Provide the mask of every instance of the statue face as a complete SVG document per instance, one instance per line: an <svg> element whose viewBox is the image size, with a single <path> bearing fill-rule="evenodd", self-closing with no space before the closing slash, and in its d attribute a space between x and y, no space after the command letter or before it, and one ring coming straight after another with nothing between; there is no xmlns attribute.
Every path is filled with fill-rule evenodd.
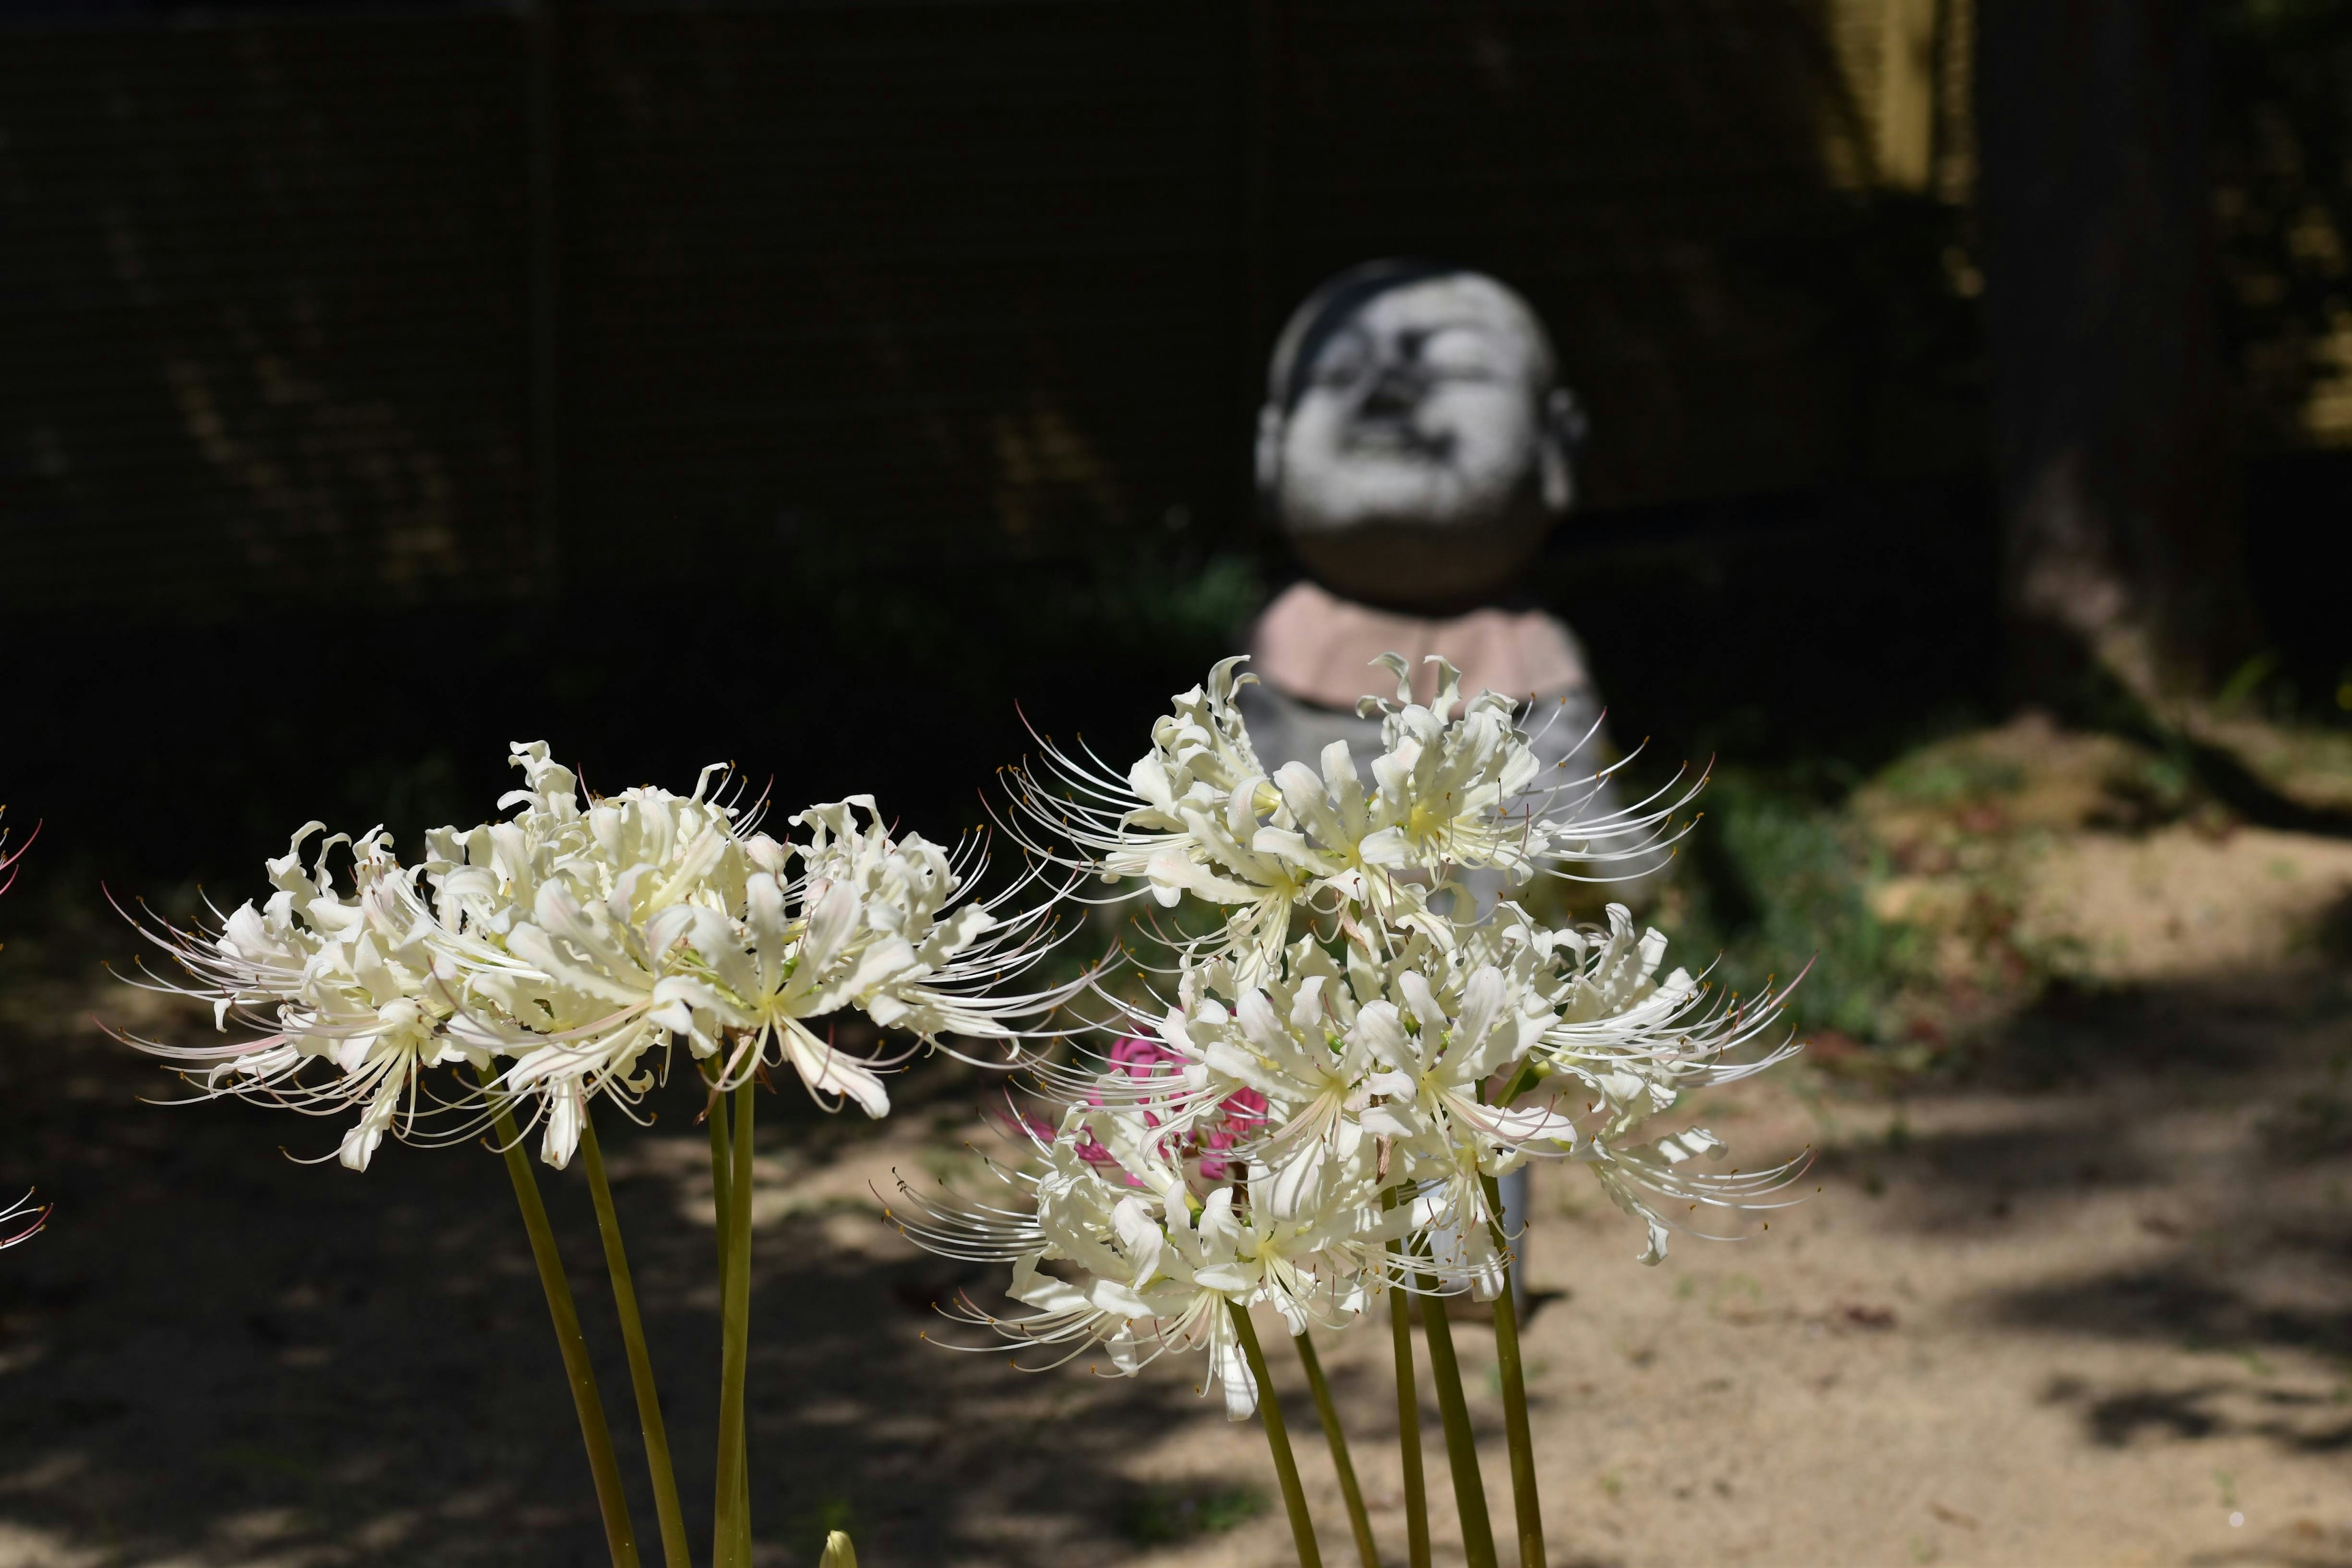
<svg viewBox="0 0 2352 1568"><path fill-rule="evenodd" d="M1414 283L1374 296L1322 344L1283 433L1278 499L1285 522L1295 531L1327 531L1381 521L1436 524L1487 519L1507 510L1535 473L1543 422L1541 402L1552 372L1538 328L1518 301L1486 278L1459 274Z"/></svg>
<svg viewBox="0 0 2352 1568"><path fill-rule="evenodd" d="M1261 443L1261 475L1285 529L1303 559L1340 591L1396 602L1457 597L1495 584L1523 565L1568 498L1568 472L1550 353L1540 326L1517 296L1487 278L1459 272L1410 282L1370 297L1318 345L1292 408L1267 408Z"/></svg>

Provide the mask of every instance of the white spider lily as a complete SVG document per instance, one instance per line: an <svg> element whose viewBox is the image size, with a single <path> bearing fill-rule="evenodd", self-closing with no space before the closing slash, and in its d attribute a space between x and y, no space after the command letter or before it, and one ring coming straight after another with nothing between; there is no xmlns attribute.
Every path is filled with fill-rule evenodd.
<svg viewBox="0 0 2352 1568"><path fill-rule="evenodd" d="M1006 1294L1030 1311L1006 1317L962 1301L948 1314L1017 1342L1054 1347L1053 1365L1097 1349L1119 1374L1130 1373L1170 1352L1207 1351L1209 1381L1222 1387L1229 1418L1243 1419L1255 1411L1259 1391L1238 1343L1228 1307L1270 1302L1297 1334L1315 1324L1336 1327L1364 1309L1368 1277L1385 1288L1380 1248L1405 1216L1382 1214L1367 1168L1351 1205L1333 1203L1313 1217L1276 1219L1267 1200L1273 1173L1255 1166L1243 1191L1223 1184L1195 1198L1164 1152L1164 1140L1122 1131L1120 1112L1075 1111L1058 1137L1037 1141L1045 1161L1029 1210L933 1204L900 1183L901 1194L917 1213L899 1228L930 1249L964 1258L1008 1261L1013 1266ZM1083 1128L1118 1151L1117 1176L1081 1156L1072 1133Z"/></svg>
<svg viewBox="0 0 2352 1568"><path fill-rule="evenodd" d="M722 1089L740 1081L763 1058L788 1063L818 1096L854 1100L872 1117L887 1113L887 1093L870 1066L845 1056L814 1033L806 1021L849 1006L935 1045L946 1035L1016 1044L1016 1020L1055 1005L1064 992L1006 995L992 988L1031 967L1041 955L1042 906L1003 920L993 911L1012 892L984 902L966 902L974 867L956 864L940 847L914 834L894 839L883 827L872 797L861 795L809 809L792 820L811 829L810 842L793 848L807 868L797 881L766 869L751 877L732 942L706 941L700 925L685 939L699 969L691 994L740 1041L717 1079Z"/></svg>
<svg viewBox="0 0 2352 1568"><path fill-rule="evenodd" d="M1020 1020L1056 1006L1076 986L1012 996L992 988L1036 963L1048 944L1051 901L1001 914L1034 875L983 900L972 895L982 859L975 849L960 859L917 836L887 833L869 796L814 807L792 820L809 834L797 845L753 830L756 817L710 791L725 769L707 769L690 795L642 787L582 805L574 776L534 742L510 748L529 784L503 798L507 820L429 833L425 864L402 869L383 834L322 840L312 866L302 860L313 823L268 869L278 892L205 928L150 931L192 977L173 989L210 1001L223 1033L234 1019L255 1032L215 1047L136 1044L202 1072L207 1093L241 1093L312 1111L362 1110L339 1151L345 1164L363 1170L387 1131L416 1139L424 1117L446 1110L459 1122L441 1139L474 1134L503 1104L520 1100L541 1130L541 1159L561 1167L573 1155L591 1103L601 1097L628 1108L658 1080L671 1044L683 1038L722 1091L743 1083L764 1059L789 1064L821 1100L854 1100L874 1117L889 1109L874 1061L851 1058L818 1037L807 1021L849 1007L933 1043L948 1034L1018 1046ZM424 1083L426 1069L447 1066L495 1072L494 1093L459 1079L449 1094ZM325 858L350 843L356 888L338 892Z"/></svg>
<svg viewBox="0 0 2352 1568"><path fill-rule="evenodd" d="M1355 999L1337 968L1309 940L1294 947L1286 973L1269 977L1266 985L1243 987L1231 1008L1205 989L1197 973L1189 976L1182 1005L1171 1010L1160 1029L1169 1047L1195 1066L1188 1077L1201 1092L1195 1104L1217 1104L1236 1089L1252 1089L1266 1100L1272 1131L1250 1148L1272 1171L1264 1198L1276 1216L1294 1218L1319 1204L1327 1174L1355 1156L1362 1141L1361 1113L1370 1094L1367 1082L1378 1064L1357 1027Z"/></svg>
<svg viewBox="0 0 2352 1568"><path fill-rule="evenodd" d="M1666 943L1654 929L1634 939L1629 911L1612 904L1606 929L1543 933L1527 944L1560 981L1551 998L1560 1012L1535 1048L1534 1064L1545 1074L1564 1074L1581 1081L1601 1100L1621 1110L1662 1111L1689 1089L1737 1081L1786 1059L1800 1048L1777 1022L1794 981L1748 1003L1716 994L1713 988L1677 967L1662 979L1656 974Z"/></svg>
<svg viewBox="0 0 2352 1568"><path fill-rule="evenodd" d="M1379 660L1398 678L1398 696L1392 703L1368 700L1365 708L1383 713L1384 754L1372 764L1377 791L1369 814L1373 826L1356 850L1362 863L1397 870L1496 869L1523 880L1549 846L1549 829L1528 792L1541 766L1514 720L1515 705L1507 697L1487 690L1462 703L1460 671L1437 658L1440 689L1433 705L1412 701L1409 666L1393 653Z"/></svg>
<svg viewBox="0 0 2352 1568"><path fill-rule="evenodd" d="M1249 832L1234 833L1231 808L1237 796L1244 803L1240 823L1252 825L1265 774L1251 745L1233 693L1255 678L1238 673L1241 658L1219 661L1204 684L1175 698L1173 712L1154 723L1151 749L1129 769L1123 782L1135 805L1121 805L1115 832L1094 838L1104 854L1097 869L1106 877L1141 876L1150 879L1158 901L1171 907L1184 891L1199 891L1203 886L1193 868L1234 868L1244 852Z"/></svg>
<svg viewBox="0 0 2352 1568"><path fill-rule="evenodd" d="M952 1207L919 1198L902 1180L899 1190L919 1214L900 1229L931 1249L958 1257L1013 1263L1007 1296L1033 1310L1021 1316L1000 1316L964 1300L948 1313L1019 1342L1054 1347L1053 1365L1098 1347L1120 1373L1133 1373L1168 1351L1210 1346L1220 1376L1242 1363L1227 1328L1219 1325L1224 1298L1197 1285L1187 1264L1202 1247L1173 1247L1158 1214L1172 1214L1188 1237L1194 1234L1181 1179L1171 1164L1142 1149L1129 1149L1128 1171L1152 1183L1153 1192L1139 1193L1082 1157L1066 1124L1064 1135L1044 1143L1045 1169L1024 1180L1034 1187L1033 1206L1025 1213L990 1207ZM1047 1262L1070 1265L1076 1280L1041 1271ZM1255 1388L1241 1370L1254 1406ZM1213 1224L1213 1235L1231 1228Z"/></svg>
<svg viewBox="0 0 2352 1568"><path fill-rule="evenodd" d="M195 984L159 986L211 1002L216 1028L226 1033L232 1019L264 1032L212 1047L176 1047L135 1040L142 1048L203 1070L207 1092L239 1094L316 1114L332 1114L357 1106L362 1117L342 1137L337 1155L349 1169L364 1170L389 1130L412 1136L420 1119L452 1104L425 1091L420 1079L426 1068L489 1059L487 1051L444 1032L452 1006L433 981L432 917L415 889L415 872L401 869L381 828L355 841L340 835L324 838L306 868L302 847L323 826L313 822L296 834L287 855L268 863L276 892L259 908L247 902L213 930L183 931L166 924L145 932L188 970ZM348 898L337 892L326 858L344 844L352 850L355 888Z"/></svg>
<svg viewBox="0 0 2352 1568"><path fill-rule="evenodd" d="M1671 1229L1682 1229L1708 1238L1723 1238L1696 1226L1690 1216L1703 1210L1709 1214L1750 1213L1788 1206L1795 1200L1771 1201L1805 1167L1810 1152L1762 1171L1717 1173L1692 1168L1695 1158L1720 1162L1727 1147L1707 1130L1694 1128L1643 1144L1622 1148L1601 1139L1590 1142L1577 1157L1591 1163L1604 1191L1622 1210L1644 1222L1648 1241L1638 1260L1654 1266L1666 1256Z"/></svg>
<svg viewBox="0 0 2352 1568"><path fill-rule="evenodd" d="M1043 953L1038 939L1051 914L1051 903L1033 904L1009 918L997 912L1034 879L1027 877L987 901L966 902L981 868L976 850L960 862L919 835L894 839L883 830L871 796L860 795L802 813L793 822L811 828L811 841L798 851L807 868L806 903L821 907L842 889L853 895L859 915L813 984L835 1005L856 1005L885 1026L902 1027L927 1039L949 1034L976 1039L1011 1040L1018 1035L1012 1022L1034 1016L1062 994L1003 994L991 988L1030 969Z"/></svg>
<svg viewBox="0 0 2352 1568"><path fill-rule="evenodd" d="M541 1126L541 1158L553 1166L569 1163L591 1100L601 1096L629 1106L656 1081L643 1058L684 1036L699 1057L719 1049L715 1024L693 995L686 945L695 933L726 933L728 912L741 904L755 865L781 864L788 850L763 834L749 833L734 807L706 794L723 769L708 768L689 796L645 786L580 807L574 777L537 742L511 748L530 784L500 802L520 809L506 822L431 834L427 876L436 888L440 977L460 1002L451 1032L481 1042L513 1062L499 1078L502 1092L530 1098Z"/></svg>
<svg viewBox="0 0 2352 1568"><path fill-rule="evenodd" d="M1289 936L1294 907L1313 898L1318 890L1281 846L1297 826L1281 792L1266 778L1253 749L1233 693L1255 677L1238 672L1244 659L1234 657L1214 665L1206 682L1173 699L1173 711L1154 723L1151 749L1121 776L1087 750L1076 756L1046 743L1044 770L1012 769L1013 832L1032 853L1107 881L1138 878L1160 906L1173 909L1188 895L1227 912L1221 947L1254 973L1274 965ZM1066 840L1072 850L1056 849L1052 840Z"/></svg>
<svg viewBox="0 0 2352 1568"><path fill-rule="evenodd" d="M1215 1036L1198 1045L1212 1076L1254 1088L1272 1104L1278 1123L1259 1147L1273 1173L1263 1198L1273 1215L1289 1220L1319 1205L1328 1174L1356 1157L1363 1141L1362 1115L1374 1061L1360 1026L1337 1033L1325 1002L1326 977L1315 976L1297 988L1287 1008L1278 1011L1265 991L1253 989L1241 997L1229 1028L1219 1028L1213 1002L1202 1008L1193 1040L1213 1028Z"/></svg>
<svg viewBox="0 0 2352 1568"><path fill-rule="evenodd" d="M1391 916L1412 883L1442 882L1465 871L1495 872L1512 881L1568 863L1625 861L1654 852L1666 834L1669 817L1692 794L1664 792L1627 810L1589 818L1583 812L1601 789L1598 775L1581 792L1548 785L1510 699L1489 691L1463 701L1459 671L1440 658L1441 689L1433 704L1413 702L1405 661L1391 654L1380 660L1399 680L1396 700L1366 700L1362 712L1382 716L1383 748L1368 787L1345 742L1326 747L1318 770L1294 762L1265 776L1233 695L1247 680L1238 658L1219 662L1204 684L1175 698L1171 713L1155 723L1151 749L1121 776L1084 747L1076 756L1046 744L1041 770L1013 769L1013 830L1031 850L1110 882L1137 878L1164 908L1192 898L1226 912L1222 936L1201 951L1229 959L1250 982L1275 971L1294 926L1294 910Z"/></svg>
<svg viewBox="0 0 2352 1568"><path fill-rule="evenodd" d="M1483 691L1465 701L1461 697L1461 671L1438 655L1439 690L1433 702L1413 700L1409 666L1399 655L1378 658L1398 679L1397 696L1392 700L1365 698L1360 712L1382 714L1384 752L1372 765L1377 792L1367 804L1370 831L1360 836L1355 857L1365 866L1444 877L1462 871L1500 872L1509 883L1522 882L1538 869L1579 879L1606 879L1609 868L1615 875L1655 868L1660 853L1680 837L1672 830L1672 816L1695 798L1704 779L1685 784L1681 773L1646 798L1614 810L1593 811L1622 761L1590 775L1561 782L1546 778L1528 733L1518 723L1517 703L1494 690ZM1336 761L1328 749L1323 761L1326 781L1331 781ZM1570 870L1580 865L1603 869L1600 879ZM1339 782L1328 784L1336 803L1344 791Z"/></svg>
<svg viewBox="0 0 2352 1568"><path fill-rule="evenodd" d="M1360 1024L1370 1049L1386 1069L1371 1075L1368 1085L1379 1098L1361 1116L1365 1132L1392 1140L1403 1157L1401 1169L1417 1182L1414 1219L1428 1234L1433 1271L1466 1280L1479 1300L1491 1300L1503 1285L1504 1259L1494 1240L1493 1213L1484 1180L1510 1169L1530 1152L1559 1154L1574 1147L1579 1133L1571 1119L1542 1106L1493 1106L1483 1102L1485 1087L1522 1058L1549 1016L1527 1012L1500 969L1484 965L1469 974L1451 1011L1419 972L1407 970L1396 981L1406 1005L1380 1000L1364 1007Z"/></svg>
<svg viewBox="0 0 2352 1568"><path fill-rule="evenodd" d="M1151 750L1122 776L1084 748L1076 758L1047 745L1041 771L1013 770L1013 832L1035 852L1108 881L1138 879L1163 908L1195 900L1223 914L1215 937L1176 936L1175 999L1116 1003L1118 1040L1102 1055L1034 1069L1034 1082L1067 1103L1057 1126L1016 1115L1041 1161L1034 1171L995 1172L1030 1199L970 1206L915 1198L901 1230L920 1245L965 1260L1011 1263L1012 1315L964 1304L950 1316L1055 1352L1055 1364L1092 1350L1125 1373L1173 1349L1203 1349L1234 1419L1255 1410L1260 1394L1241 1347L1252 1307L1271 1304L1297 1334L1348 1323L1387 1289L1460 1291L1495 1301L1501 1343L1510 1262L1495 1180L1538 1154L1588 1163L1613 1201L1644 1223L1648 1262L1699 1212L1762 1209L1795 1170L1706 1172L1723 1146L1702 1128L1654 1136L1642 1130L1698 1084L1727 1082L1783 1058L1794 1047L1761 1042L1786 990L1743 1008L1678 968L1659 976L1666 944L1612 905L1604 927L1549 931L1496 895L1495 884L1654 851L1692 791L1587 817L1608 777L1551 786L1509 700L1487 692L1463 701L1458 671L1442 662L1435 700L1414 703L1403 659L1385 656L1399 696L1359 710L1381 715L1383 744L1368 786L1346 742L1265 776L1234 701L1239 660L1223 661L1153 728ZM1523 1489L1525 1391L1510 1362L1503 1373L1523 1543L1534 1493ZM1309 1553L1313 1524L1293 1506L1294 1540ZM1291 1465L1278 1424L1267 1421L1278 1467ZM1369 1526L1351 1495L1351 1521L1360 1543Z"/></svg>
<svg viewBox="0 0 2352 1568"><path fill-rule="evenodd" d="M1405 1007L1381 1000L1364 1008L1360 1024L1367 1047L1386 1070L1373 1074L1368 1085L1382 1100L1364 1113L1364 1127L1434 1159L1449 1159L1486 1174L1496 1174L1531 1144L1572 1147L1578 1135L1572 1120L1543 1107L1495 1107L1482 1103L1482 1088L1526 1055L1550 1019L1545 1009L1528 1010L1526 992L1515 994L1503 970L1486 964L1469 974L1452 1010L1420 973L1408 970L1397 978Z"/></svg>
<svg viewBox="0 0 2352 1568"><path fill-rule="evenodd" d="M629 1103L653 1087L657 1075L643 1068L643 1058L685 1035L703 1056L718 1048L708 1010L699 1007L680 947L696 926L725 928L724 918L693 904L667 904L640 921L629 918L630 890L645 878L627 879L612 898L584 902L561 877L541 885L530 920L516 920L504 943L507 962L466 969L461 984L479 1006L466 1019L515 1060L499 1079L502 1089L536 1098L546 1110L541 1157L559 1168L569 1163L590 1100L599 1095Z"/></svg>

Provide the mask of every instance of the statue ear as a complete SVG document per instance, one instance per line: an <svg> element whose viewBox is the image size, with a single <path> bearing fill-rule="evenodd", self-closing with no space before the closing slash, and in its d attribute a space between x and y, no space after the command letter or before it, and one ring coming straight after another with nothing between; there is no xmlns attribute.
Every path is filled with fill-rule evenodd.
<svg viewBox="0 0 2352 1568"><path fill-rule="evenodd" d="M1268 402L1260 408L1255 455L1255 479L1261 499L1271 504L1277 489L1281 475L1282 447L1286 422L1284 410L1276 403Z"/></svg>
<svg viewBox="0 0 2352 1568"><path fill-rule="evenodd" d="M1571 457L1586 437L1588 420L1571 391L1564 387L1554 387L1545 397L1538 456L1542 500L1548 511L1565 512L1575 500Z"/></svg>

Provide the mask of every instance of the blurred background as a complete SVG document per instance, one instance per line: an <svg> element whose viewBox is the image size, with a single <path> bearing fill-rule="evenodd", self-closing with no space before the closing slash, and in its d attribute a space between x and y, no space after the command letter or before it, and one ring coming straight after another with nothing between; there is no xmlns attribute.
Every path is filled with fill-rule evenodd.
<svg viewBox="0 0 2352 1568"><path fill-rule="evenodd" d="M1933 1297L1953 1226L2054 1186L2081 1196L1996 1310L1954 1275L1949 1311L2185 1362L2015 1373L2018 1408L2053 1425L2042 1471L2194 1502L2223 1557L2104 1555L2133 1528L2183 1541L2144 1498L2069 1544L2032 1522L2092 1516L1936 1494L1883 1539L1836 1535L1842 1492L1780 1511L1793 1537L1608 1535L1639 1465L1580 1452L1569 1465L1587 1561L2352 1562L2344 1476L2352 1312L2344 946L2352 937L2352 6L2342 0L1611 0L1606 4L803 0L702 5L0 0L0 651L10 675L0 799L42 839L7 901L9 1178L60 1201L57 1227L0 1267L0 1563L589 1562L595 1535L525 1279L450 1263L471 1226L509 1242L490 1162L401 1157L365 1181L283 1166L278 1123L131 1105L156 1085L77 1018L113 1003L94 962L129 948L99 886L189 909L200 882L234 903L294 826L478 821L507 784L506 742L543 737L605 788L732 760L791 804L860 788L934 837L968 826L1031 724L1123 755L1295 570L1255 509L1248 458L1273 334L1312 285L1368 256L1451 257L1513 283L1546 320L1591 426L1580 492L1528 586L1583 637L1619 739L1716 767L1707 816L1649 915L1743 985L1818 955L1798 1016L1816 1048L1782 1131L1822 1148L1830 1193L1884 1218L1910 1193L1915 1288ZM1007 1547L945 1489L899 1510L856 1445L775 1389L772 1454L849 1453L821 1483L777 1471L779 1552L832 1517L884 1519L880 1562L1276 1561L1245 1490L1071 1458L1028 1412L942 1443L1043 1445L1003 1508L1066 1522ZM501 1391L462 1441L513 1496L420 1514L449 1407L414 1412L389 1447L339 1424L431 1385ZM1748 1325L1792 1344L1935 1321L1857 1256ZM1912 1391L1917 1452L1880 1435L1857 1449L1973 1474L1970 1441L1922 1414L1999 1384L1979 1352ZM435 1334L362 1373L355 1324L406 1324L425 1300L483 1301L460 1352ZM1675 1299L1732 1320L1785 1288L1747 1252ZM2247 1161L2181 1173L2135 1141L2192 1112ZM844 1293L936 1288L812 1232L805 1256ZM1589 1414L1651 1363L1563 1308L1552 1331L1598 1334L1612 1376L1557 1394ZM928 1388L909 1316L869 1373ZM2238 1496L2262 1468L2294 1477L2248 1531ZM709 1302L671 1300L681 1363L709 1338ZM647 1214L677 1197L654 1138L639 1156ZM2269 1296L2230 1257L2242 1243L2286 1271ZM945 1131L974 1088L950 1073L931 1083ZM1702 1479L1691 1510L1757 1510ZM324 1252L277 1226L302 1204ZM1087 1384L1101 1422L1144 1418ZM1982 1444L2024 1417L1985 1405Z"/></svg>

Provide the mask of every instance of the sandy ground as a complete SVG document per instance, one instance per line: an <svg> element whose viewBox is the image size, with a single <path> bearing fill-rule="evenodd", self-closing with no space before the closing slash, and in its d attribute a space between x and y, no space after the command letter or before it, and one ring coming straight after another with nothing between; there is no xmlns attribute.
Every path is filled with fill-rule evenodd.
<svg viewBox="0 0 2352 1568"><path fill-rule="evenodd" d="M2352 846L2286 834L2172 829L2070 838L2034 859L2032 914L2077 948L2096 984L2065 989L2005 1026L1967 1073L1895 1085L1810 1067L1705 1108L1743 1163L1814 1148L1807 1202L1743 1244L1682 1243L1661 1268L1639 1267L1635 1230L1573 1169L1541 1173L1528 1250L1538 1308L1526 1332L1552 1564L2352 1564L2352 987L2321 938L2352 901ZM0 1568L598 1563L602 1547L557 1360L499 1163L479 1150L391 1150L364 1178L280 1157L331 1150L329 1129L233 1105L163 1110L135 1102L160 1083L85 1021L98 987L11 950L0 1094L11 1127L0 1175L58 1203L51 1231L0 1260ZM1033 1376L919 1341L939 1294L991 1281L914 1253L878 1220L868 1184L966 1173L978 1083L937 1070L908 1080L902 1112L878 1130L779 1110L762 1131L753 1479L765 1563L808 1563L826 1525L848 1523L869 1566L1252 1568L1291 1561L1258 1434L1194 1395L1189 1364L1117 1382L1074 1368ZM682 1097L650 1132L609 1140L693 1512L707 1516L716 1336L705 1152ZM1385 1339L1375 1328L1326 1344L1389 1561L1403 1557ZM619 1427L632 1423L578 1173L548 1183ZM1488 1331L1459 1328L1498 1535L1510 1513ZM1301 1450L1330 1563L1352 1562L1328 1463L1312 1444ZM1431 1444L1441 1561L1459 1561L1453 1502ZM1314 1436L1295 1363L1269 1334L1295 1430Z"/></svg>

